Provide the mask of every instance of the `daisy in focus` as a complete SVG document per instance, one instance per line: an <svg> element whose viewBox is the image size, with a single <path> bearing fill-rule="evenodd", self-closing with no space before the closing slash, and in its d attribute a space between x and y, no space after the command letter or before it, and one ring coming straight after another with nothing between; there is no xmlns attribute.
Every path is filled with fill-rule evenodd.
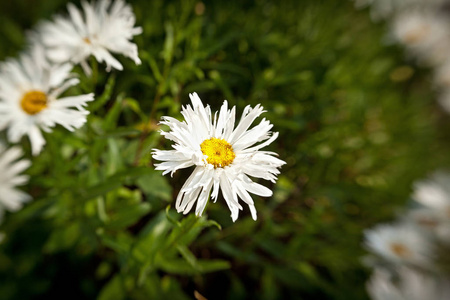
<svg viewBox="0 0 450 300"><path fill-rule="evenodd" d="M211 198L216 202L220 187L223 196L231 212L231 217L234 222L238 218L239 210L243 209L238 200L238 197L248 205L253 219L257 220L257 215L253 200L249 193L267 197L272 196L272 191L264 186L254 182L249 176L266 179L275 182L280 168L285 162L275 157L276 152L258 151L271 143L278 137L278 133L271 133L270 129L274 126L265 118L257 125L250 129L251 124L264 112L262 107L258 105L254 108L246 107L237 126L235 128L235 107L229 110L227 101L225 100L218 115L212 113L209 104L205 107L197 94L193 93L190 97L192 104L182 108L181 112L184 117L185 121L181 122L171 117L163 117L161 124L169 126L170 132L160 132L165 138L174 141L173 150L163 150L153 149L153 158L164 162L155 165L157 170L164 170L163 175L174 172L179 169L195 166L194 170L181 189L176 200L176 211L187 214L196 203L195 214L201 216L208 201L212 189Z"/></svg>
<svg viewBox="0 0 450 300"><path fill-rule="evenodd" d="M32 199L29 195L17 189L16 186L25 185L28 181L28 176L20 174L31 165L30 160L19 159L23 154L22 150L17 146L7 149L4 145L0 143L0 222L2 218L4 210L15 211L21 209L23 203Z"/></svg>
<svg viewBox="0 0 450 300"><path fill-rule="evenodd" d="M427 268L431 265L432 246L427 239L421 232L417 231L415 227L410 224L405 223L393 224L395 225L385 224L379 225L372 229L365 231L365 244L368 249L386 260L394 264L402 264L404 263Z"/></svg>
<svg viewBox="0 0 450 300"><path fill-rule="evenodd" d="M47 21L41 24L37 31L36 35L32 37L36 42L41 43L47 48L47 55L50 60L56 63L72 62L76 64L80 63L86 73L90 75L91 71L85 60L92 54L97 61L106 63L108 72L113 68L119 70L123 69L122 64L109 52L121 54L130 58L137 64L141 63L138 54L138 50L136 45L130 41L134 36L142 33L142 28L138 27L134 27L135 23L135 16L130 5L126 4L124 0L116 0L112 3L108 0L100 0L96 2L90 3L82 1L83 12L70 2L67 7L69 12L69 17L55 16L53 22Z"/></svg>
<svg viewBox="0 0 450 300"><path fill-rule="evenodd" d="M70 72L72 68L72 64L52 65L46 63L42 47L34 47L32 52L23 54L19 59L10 59L0 65L0 130L7 128L7 137L10 142L17 143L25 135L29 136L33 155L39 154L45 144L45 140L40 130L48 132L58 123L70 131L80 128L86 121L86 116L90 113L82 107L94 99L94 95L90 94L59 98L61 94L71 86L78 84L79 80L70 76Z"/></svg>

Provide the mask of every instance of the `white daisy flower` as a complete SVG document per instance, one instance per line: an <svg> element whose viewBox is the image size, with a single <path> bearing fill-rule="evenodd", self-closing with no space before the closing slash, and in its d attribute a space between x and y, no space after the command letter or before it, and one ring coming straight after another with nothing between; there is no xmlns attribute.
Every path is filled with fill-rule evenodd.
<svg viewBox="0 0 450 300"><path fill-rule="evenodd" d="M448 58L444 63L436 67L434 77L434 83L439 87L443 87L449 90L450 86L450 61Z"/></svg>
<svg viewBox="0 0 450 300"><path fill-rule="evenodd" d="M428 274L421 273L411 268L402 267L395 270L395 275L383 269L375 269L373 274L367 285L367 290L372 300L423 300L427 299L432 300L442 300L449 299L450 295L450 289L447 281L437 278L435 278Z"/></svg>
<svg viewBox="0 0 450 300"><path fill-rule="evenodd" d="M12 59L0 64L0 131L8 127L7 136L10 141L15 143L19 141L22 136L27 135L30 139L33 155L39 154L45 142L40 129L50 133L52 127L59 124L71 131L82 126L86 121L86 116L90 113L82 107L95 98L92 94L58 98L66 89L78 83L78 79L71 77L69 73L72 68L72 64L50 65L44 59L43 48L35 47L32 52L24 54L18 59Z"/></svg>
<svg viewBox="0 0 450 300"><path fill-rule="evenodd" d="M444 88L440 90L439 95L437 100L440 106L448 113L450 113L450 86L444 86Z"/></svg>
<svg viewBox="0 0 450 300"><path fill-rule="evenodd" d="M21 209L23 203L32 199L29 195L18 189L15 187L28 183L28 176L19 174L31 165L30 161L25 159L19 159L23 154L22 150L17 146L7 149L4 145L0 143L0 221L1 221L4 210L15 211Z"/></svg>
<svg viewBox="0 0 450 300"><path fill-rule="evenodd" d="M364 232L365 238L365 244L368 250L392 263L397 264L407 263L423 267L427 267L431 265L432 245L425 235L415 227L407 223L401 223L397 224L385 224L379 225L374 228Z"/></svg>
<svg viewBox="0 0 450 300"><path fill-rule="evenodd" d="M132 59L136 64L140 64L141 62L138 56L138 50L136 45L130 41L135 35L142 33L141 27L134 27L135 23L135 16L130 5L126 4L124 0L116 0L111 4L111 0L100 0L97 2L89 3L82 1L83 12L70 2L67 6L69 13L69 17L55 16L53 22L48 21L44 22L38 27L37 34L32 38L37 42L42 43L47 49L47 56L52 61L58 63L72 62L76 64L80 63L87 74L90 74L90 69L85 60L92 54L99 62L106 62L108 72L112 67L119 70L123 69L122 65L110 52L124 55Z"/></svg>
<svg viewBox="0 0 450 300"><path fill-rule="evenodd" d="M440 16L435 10L407 9L396 16L393 21L392 32L394 39L408 47L410 52L424 62L434 64L440 64L443 60L447 59L447 55L450 44L450 36L447 29L450 24L447 19Z"/></svg>
<svg viewBox="0 0 450 300"><path fill-rule="evenodd" d="M441 213L436 211L436 210L425 207L420 207L422 208L413 209L408 212L403 218L405 222L410 222L419 229L417 230L422 230L426 234L431 237L433 237L446 244L450 243L450 219L445 216Z"/></svg>
<svg viewBox="0 0 450 300"><path fill-rule="evenodd" d="M257 216L253 200L249 193L267 197L272 196L272 190L252 181L249 176L266 179L275 182L280 168L285 162L275 157L276 153L259 150L271 143L278 137L278 133L271 133L270 129L274 126L265 118L255 127L248 129L257 117L264 112L262 107L258 105L254 108L246 107L239 123L235 129L235 107L228 109L228 104L225 99L218 115L213 116L209 106L204 107L202 102L196 93L190 95L192 106L183 107L182 111L185 121L181 122L171 117L164 117L161 123L169 126L170 132L160 132L166 138L176 143L172 146L175 150L166 151L154 149L153 158L164 162L155 165L157 170L164 170L163 175L174 172L179 169L195 166L194 171L182 187L176 200L176 211L187 214L197 201L195 212L197 216L201 216L212 190L211 199L217 200L220 186L224 198L231 212L232 221L237 220L239 211L242 207L238 201L238 196L249 206L253 219L256 220Z"/></svg>
<svg viewBox="0 0 450 300"><path fill-rule="evenodd" d="M440 171L438 171L431 175L429 179L420 181L414 184L414 188L413 199L424 206L431 209L435 210L435 211L450 220L450 174Z"/></svg>

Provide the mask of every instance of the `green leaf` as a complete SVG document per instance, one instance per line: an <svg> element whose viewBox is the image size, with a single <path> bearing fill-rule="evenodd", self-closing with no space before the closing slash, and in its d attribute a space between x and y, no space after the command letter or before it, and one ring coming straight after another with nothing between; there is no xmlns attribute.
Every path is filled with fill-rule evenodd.
<svg viewBox="0 0 450 300"><path fill-rule="evenodd" d="M162 211L152 219L152 221L143 228L140 233L137 240L132 252L133 257L138 261L142 263L146 263L148 268L152 265L154 261L156 253L163 249L166 239L167 239L166 234L173 226L168 220L164 212Z"/></svg>
<svg viewBox="0 0 450 300"><path fill-rule="evenodd" d="M167 23L165 24L166 38L164 44L163 56L166 66L171 64L174 48L174 29L172 24L171 23Z"/></svg>
<svg viewBox="0 0 450 300"><path fill-rule="evenodd" d="M108 192L118 188L124 184L130 184L134 179L155 171L150 168L144 167L136 167L134 168L130 168L123 171L119 172L112 176L108 178L103 182L88 188L84 188L80 186L75 187L73 192L78 195L80 201L85 201L91 199L95 197L104 195Z"/></svg>
<svg viewBox="0 0 450 300"><path fill-rule="evenodd" d="M217 259L213 259L215 260L197 260L197 266L198 270L202 273L206 273L213 272L230 269L232 267L231 266L230 262L223 260Z"/></svg>
<svg viewBox="0 0 450 300"><path fill-rule="evenodd" d="M115 77L114 73L112 74L111 74L105 86L105 88L102 94L98 97L89 105L89 109L92 113L96 111L105 105L111 98L115 83Z"/></svg>
<svg viewBox="0 0 450 300"><path fill-rule="evenodd" d="M153 73L153 75L158 82L161 82L162 78L162 75L160 71L156 61L152 55L148 52L145 53L147 54L143 57L146 58Z"/></svg>
<svg viewBox="0 0 450 300"><path fill-rule="evenodd" d="M110 138L107 141L107 146L108 146L107 150L106 169L106 176L110 176L114 174L119 170L123 168L123 163L120 148L116 139Z"/></svg>
<svg viewBox="0 0 450 300"><path fill-rule="evenodd" d="M124 94L119 94L116 99L112 107L108 112L103 123L103 129L106 131L115 128L118 119L121 112L123 108Z"/></svg>
<svg viewBox="0 0 450 300"><path fill-rule="evenodd" d="M128 107L139 116L142 122L146 122L148 118L145 113L141 109L139 101L136 100L132 98L127 98L126 97L125 102L127 106Z"/></svg>
<svg viewBox="0 0 450 300"><path fill-rule="evenodd" d="M100 300L119 300L126 299L125 294L126 296L125 290L124 292L121 276L119 273L118 275L114 276L102 289L97 299Z"/></svg>
<svg viewBox="0 0 450 300"><path fill-rule="evenodd" d="M136 183L143 192L156 198L162 199L168 201L172 199L172 187L168 184L167 179L160 174L160 172L153 171L146 174L138 178Z"/></svg>
<svg viewBox="0 0 450 300"><path fill-rule="evenodd" d="M126 257L129 253L132 245L132 238L128 236L125 234L120 234L116 236L114 236L110 234L105 232L106 231L102 228L97 229L97 234L105 246L110 248L121 255L125 255Z"/></svg>
<svg viewBox="0 0 450 300"><path fill-rule="evenodd" d="M220 225L216 222L212 220L207 220L206 217L197 217L193 213L182 219L179 226L174 228L171 233L168 237L166 243L166 249L172 248L175 245L189 245L193 241L194 241L204 228L215 226L220 230L221 229Z"/></svg>
<svg viewBox="0 0 450 300"><path fill-rule="evenodd" d="M171 273L178 274L189 274L191 275L196 274L213 272L228 269L230 268L230 263L224 260L198 260L195 256L186 246L182 245L177 245L176 248L179 253L180 253L184 260L180 260L176 258L167 257L163 254L158 257L159 258L157 262L160 267L164 270Z"/></svg>
<svg viewBox="0 0 450 300"><path fill-rule="evenodd" d="M125 228L136 223L139 219L145 215L150 211L151 207L150 203L141 203L134 205L123 208L112 217L110 217L108 222L105 224L105 228L111 230L116 230L120 229Z"/></svg>
<svg viewBox="0 0 450 300"><path fill-rule="evenodd" d="M141 131L132 127L117 127L119 128L114 128L116 129L106 131L103 135L99 136L100 139L106 138L128 137L134 137L138 136L141 132Z"/></svg>
<svg viewBox="0 0 450 300"><path fill-rule="evenodd" d="M72 223L67 226L61 227L57 227L52 233L44 246L44 252L51 253L57 252L63 250L71 248L77 241L80 235L80 227L78 223Z"/></svg>

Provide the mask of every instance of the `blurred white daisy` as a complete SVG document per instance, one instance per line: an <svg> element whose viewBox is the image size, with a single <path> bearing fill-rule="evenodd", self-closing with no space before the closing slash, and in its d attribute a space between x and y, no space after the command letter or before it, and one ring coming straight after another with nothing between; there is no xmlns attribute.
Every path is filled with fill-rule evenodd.
<svg viewBox="0 0 450 300"><path fill-rule="evenodd" d="M395 1L393 0L355 0L355 7L358 9L367 8L365 7L371 6L371 12L370 10L372 20L377 21L381 19L387 18L389 15L393 13L395 6Z"/></svg>
<svg viewBox="0 0 450 300"><path fill-rule="evenodd" d="M59 98L62 93L71 86L77 84L79 80L70 76L72 64L52 65L46 63L42 48L36 46L31 52L21 55L19 59L12 59L0 64L0 130L7 128L7 136L10 142L18 142L22 136L27 135L30 139L33 155L39 154L45 142L40 129L50 133L52 127L59 124L71 131L82 126L86 121L86 117L89 112L82 108L95 97L91 94Z"/></svg>
<svg viewBox="0 0 450 300"><path fill-rule="evenodd" d="M181 189L176 200L176 208L178 212L188 213L196 202L195 212L197 216L201 215L207 203L211 191L211 199L217 200L219 188L231 212L232 221L236 221L241 206L238 201L238 196L249 206L252 217L256 221L257 215L253 200L249 193L267 197L272 196L272 190L252 181L249 176L266 179L275 182L280 168L285 162L275 157L276 153L259 150L271 143L278 137L278 133L271 133L270 129L274 126L264 119L257 125L249 129L254 120L263 112L263 108L258 104L254 109L247 105L239 122L235 129L235 107L228 109L228 102L224 101L219 114L212 115L210 107L205 107L197 94L193 92L190 96L192 107L188 105L181 110L185 120L181 122L171 117L164 117L161 123L169 126L170 132L160 132L166 138L176 143L172 146L175 150L162 151L154 148L153 158L164 162L155 165L157 170L164 170L163 175L174 172L179 169L196 166L193 172Z"/></svg>
<svg viewBox="0 0 450 300"><path fill-rule="evenodd" d="M405 222L410 222L416 226L420 230L431 237L435 238L441 242L446 243L446 244L450 243L450 219L440 212L430 208L426 207L423 207L410 210L403 218Z"/></svg>
<svg viewBox="0 0 450 300"><path fill-rule="evenodd" d="M437 100L438 100L439 105L448 113L450 113L450 86L444 86L444 88L440 90L440 92Z"/></svg>
<svg viewBox="0 0 450 300"><path fill-rule="evenodd" d="M450 174L446 173L442 171L438 171L431 175L429 179L423 180L415 183L414 188L413 199L424 206L431 209L435 210L435 211L450 220Z"/></svg>
<svg viewBox="0 0 450 300"><path fill-rule="evenodd" d="M20 174L31 165L30 161L25 159L19 159L23 154L22 150L17 146L8 149L0 142L0 221L1 221L4 210L12 211L16 211L22 208L23 203L32 199L29 195L18 189L15 187L28 183L28 176Z"/></svg>
<svg viewBox="0 0 450 300"><path fill-rule="evenodd" d="M91 3L81 1L83 12L70 2L67 6L69 13L69 17L55 16L52 22L48 21L44 22L38 27L37 34L33 36L34 40L43 44L47 49L47 56L52 61L58 63L72 62L76 64L80 63L87 74L91 72L86 60L91 54L100 62L106 62L108 72L112 67L119 70L123 69L122 65L110 52L124 55L132 59L136 64L140 64L141 62L138 56L138 50L136 45L130 41L135 35L139 35L142 31L141 27L134 27L135 23L135 16L130 5L126 4L124 0L115 0L112 4L110 0L101 0Z"/></svg>
<svg viewBox="0 0 450 300"><path fill-rule="evenodd" d="M386 270L382 269L375 269L373 274L367 285L367 290L372 300L443 300L450 299L450 289L447 281L440 278L435 278L429 274L421 273L413 269L405 267L400 267L395 270L395 274L392 274Z"/></svg>
<svg viewBox="0 0 450 300"><path fill-rule="evenodd" d="M372 20L376 21L388 18L400 11L407 9L422 7L433 7L438 10L440 4L441 5L444 4L446 0L355 0L355 7L358 9L365 8L370 6L370 12Z"/></svg>
<svg viewBox="0 0 450 300"><path fill-rule="evenodd" d="M365 238L365 244L368 250L392 263L397 264L407 263L423 267L430 267L433 248L432 250L432 245L424 234L415 227L407 223L399 223L397 224L385 224L379 225L374 228L364 232Z"/></svg>
<svg viewBox="0 0 450 300"><path fill-rule="evenodd" d="M450 87L450 61L448 58L444 63L437 66L436 67L434 77L434 82L438 87L445 88L448 90Z"/></svg>
<svg viewBox="0 0 450 300"><path fill-rule="evenodd" d="M406 9L400 13L393 19L392 32L394 39L406 46L410 52L420 60L432 64L441 64L447 57L448 50L450 46L450 36L447 29L450 24L447 19L442 17L434 10L420 9Z"/></svg>

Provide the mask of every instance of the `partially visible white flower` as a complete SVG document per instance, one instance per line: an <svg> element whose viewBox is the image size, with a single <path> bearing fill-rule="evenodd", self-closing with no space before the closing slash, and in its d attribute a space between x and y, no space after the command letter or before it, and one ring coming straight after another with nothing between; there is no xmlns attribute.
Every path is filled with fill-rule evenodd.
<svg viewBox="0 0 450 300"><path fill-rule="evenodd" d="M442 279L436 278L429 274L421 273L413 269L405 267L401 267L396 270L395 274L392 274L386 270L382 269L375 269L370 280L367 284L367 290L372 300L445 300L450 299L450 290L448 286L448 282Z"/></svg>
<svg viewBox="0 0 450 300"><path fill-rule="evenodd" d="M444 243L450 243L450 219L446 217L441 213L435 210L425 207L410 210L405 214L403 218L405 222L410 222L425 234L438 240Z"/></svg>
<svg viewBox="0 0 450 300"><path fill-rule="evenodd" d="M126 4L124 0L115 0L112 4L110 0L98 0L100 1L89 3L82 1L83 12L70 2L67 6L69 13L69 17L55 16L53 22L47 21L42 23L37 30L37 34L32 38L37 42L42 43L47 49L47 56L52 61L58 63L72 62L76 64L81 63L86 73L90 74L90 69L85 60L92 54L99 62L106 62L108 72L112 68L120 70L124 69L122 65L110 52L124 55L130 58L137 64L141 63L138 54L137 46L130 41L134 36L142 33L142 27L134 27L135 23L135 16L130 5Z"/></svg>
<svg viewBox="0 0 450 300"><path fill-rule="evenodd" d="M437 99L440 106L448 113L450 113L450 87L444 87L446 88L442 89L439 93L438 99Z"/></svg>
<svg viewBox="0 0 450 300"><path fill-rule="evenodd" d="M403 263L415 265L428 268L432 263L432 245L425 235L410 224L406 223L399 223L397 224L385 224L379 225L374 228L364 232L365 238L365 244L368 249L375 254L394 264L403 264Z"/></svg>
<svg viewBox="0 0 450 300"><path fill-rule="evenodd" d="M83 125L89 112L82 108L95 97L91 94L59 98L61 94L71 86L78 84L79 80L70 76L72 65L68 63L60 65L51 65L46 62L42 48L36 47L29 53L22 54L19 59L10 59L0 65L0 130L7 128L7 138L14 143L18 142L22 136L28 135L31 143L33 156L39 154L45 142L40 129L48 132L58 123L70 131L73 131Z"/></svg>
<svg viewBox="0 0 450 300"><path fill-rule="evenodd" d="M390 33L387 37L387 42L392 42L399 43L406 47L407 53L410 57L416 60L420 63L434 68L434 77L435 83L439 91L438 101L444 110L450 113L450 61L449 57L450 49L450 19L448 16L448 0L355 0L355 6L358 8L370 7L371 17L376 20L381 19L387 19L391 24Z"/></svg>
<svg viewBox="0 0 450 300"><path fill-rule="evenodd" d="M432 7L437 9L447 0L355 0L355 7L359 9L367 7L370 7L370 12L372 20L376 21L388 18L400 11L407 9L425 7Z"/></svg>
<svg viewBox="0 0 450 300"><path fill-rule="evenodd" d="M370 279L366 284L366 288L371 299L374 300L408 300L404 296L401 291L393 282L392 274L386 270L382 269L375 269ZM409 300L413 299L408 299Z"/></svg>
<svg viewBox="0 0 450 300"><path fill-rule="evenodd" d="M26 184L28 181L28 176L20 174L31 165L30 161L25 159L19 159L23 154L22 150L17 146L7 149L4 145L0 143L0 221L1 221L4 210L12 211L16 211L22 208L24 202L30 201L31 197L27 194L16 187Z"/></svg>
<svg viewBox="0 0 450 300"><path fill-rule="evenodd" d="M447 59L444 63L437 66L435 70L434 79L434 83L439 87L443 88L450 89L450 59Z"/></svg>
<svg viewBox="0 0 450 300"><path fill-rule="evenodd" d="M438 171L431 175L429 179L424 180L414 183L414 190L413 199L424 206L434 210L439 213L444 215L450 219L450 174L446 173L442 171Z"/></svg>
<svg viewBox="0 0 450 300"><path fill-rule="evenodd" d="M394 39L408 47L409 51L423 61L433 64L441 63L447 56L448 48L450 44L450 36L447 29L450 24L447 19L442 17L435 10L419 9L407 9L395 16L392 26L392 32Z"/></svg>
<svg viewBox="0 0 450 300"><path fill-rule="evenodd" d="M371 6L371 12L370 10L372 20L376 21L382 19L386 18L391 14L393 13L395 6L393 2L394 0L355 0L355 7L358 9L364 8L370 6Z"/></svg>
<svg viewBox="0 0 450 300"><path fill-rule="evenodd" d="M223 196L231 212L232 221L237 220L239 211L243 209L238 200L238 196L249 206L252 217L256 220L256 210L250 193L269 198L273 191L255 182L250 177L261 178L275 182L280 168L285 162L275 157L276 152L258 151L271 143L278 137L278 133L271 133L270 129L274 126L265 118L257 125L250 129L251 125L259 115L263 113L263 109L259 104L254 108L246 107L237 126L235 128L235 107L228 109L228 104L225 99L219 114L212 114L209 106L205 107L197 94L190 94L192 106L183 107L182 111L185 121L181 122L171 117L164 117L161 123L169 126L170 132L161 132L166 138L176 143L171 147L175 149L166 151L154 149L153 158L164 162L155 165L157 170L164 170L163 175L174 172L179 169L196 166L193 172L181 189L176 200L176 208L178 212L188 213L195 203L197 203L195 212L197 216L201 216L209 199L210 191L212 200L217 200L220 186Z"/></svg>

